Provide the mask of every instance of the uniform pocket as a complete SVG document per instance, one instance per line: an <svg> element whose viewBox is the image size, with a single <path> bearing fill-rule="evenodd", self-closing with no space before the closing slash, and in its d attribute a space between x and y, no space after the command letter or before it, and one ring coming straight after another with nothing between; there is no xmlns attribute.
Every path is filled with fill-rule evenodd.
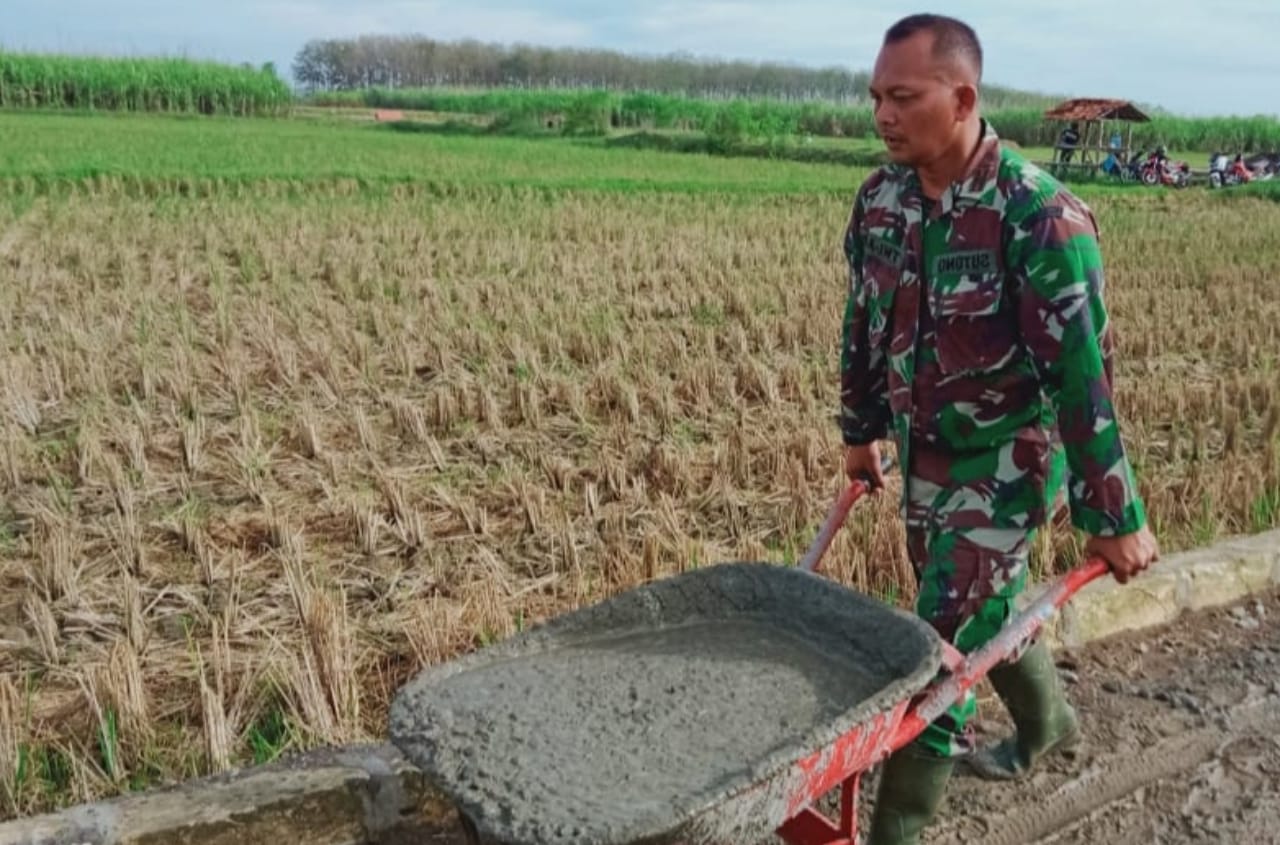
<svg viewBox="0 0 1280 845"><path fill-rule="evenodd" d="M997 371L1008 365L1019 355L1019 341L1015 315L1004 306L1003 291L1004 274L999 271L980 275L967 275L958 280L930 286L930 307L935 321L938 364L943 374L984 373Z"/></svg>

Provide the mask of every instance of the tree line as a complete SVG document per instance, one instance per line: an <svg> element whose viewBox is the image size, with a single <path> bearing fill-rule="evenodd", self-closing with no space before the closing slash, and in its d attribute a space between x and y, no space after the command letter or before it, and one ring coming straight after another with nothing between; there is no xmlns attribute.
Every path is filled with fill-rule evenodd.
<svg viewBox="0 0 1280 845"><path fill-rule="evenodd" d="M865 102L869 73L838 67L811 68L779 63L699 58L680 53L657 57L635 56L611 50L492 44L470 39L446 42L419 35L366 35L345 39L319 39L308 41L296 55L291 71L297 84L307 92L391 88L465 87L627 91L648 91L703 98L772 98L795 101L822 100L843 103ZM988 108L1045 107L1057 98L994 86L983 89Z"/></svg>

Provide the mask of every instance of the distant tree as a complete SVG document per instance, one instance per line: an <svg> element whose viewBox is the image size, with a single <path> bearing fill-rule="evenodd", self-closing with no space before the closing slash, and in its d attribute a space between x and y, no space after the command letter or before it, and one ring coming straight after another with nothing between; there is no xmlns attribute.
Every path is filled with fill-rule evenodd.
<svg viewBox="0 0 1280 845"><path fill-rule="evenodd" d="M321 42L313 40L304 45L295 56L292 65L292 75L297 84L309 90L327 89L326 80L326 69L321 57Z"/></svg>

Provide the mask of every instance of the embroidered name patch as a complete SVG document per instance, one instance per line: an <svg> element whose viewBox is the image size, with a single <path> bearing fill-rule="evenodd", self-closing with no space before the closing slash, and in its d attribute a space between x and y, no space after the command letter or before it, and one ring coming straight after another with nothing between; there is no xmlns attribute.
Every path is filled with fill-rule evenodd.
<svg viewBox="0 0 1280 845"><path fill-rule="evenodd" d="M871 235L866 238L865 247L867 256L872 257L895 268L903 267L904 252L902 247L880 237Z"/></svg>
<svg viewBox="0 0 1280 845"><path fill-rule="evenodd" d="M994 250L974 250L970 251L952 252L937 256L934 261L933 276L982 275L998 271L998 263L997 256Z"/></svg>

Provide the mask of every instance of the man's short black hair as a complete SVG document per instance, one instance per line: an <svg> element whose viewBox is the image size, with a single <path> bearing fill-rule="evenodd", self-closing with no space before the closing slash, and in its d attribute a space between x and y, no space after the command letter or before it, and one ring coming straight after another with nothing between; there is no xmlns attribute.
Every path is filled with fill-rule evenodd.
<svg viewBox="0 0 1280 845"><path fill-rule="evenodd" d="M884 41L888 44L902 41L921 31L930 32L934 37L933 54L940 58L958 58L968 62L976 69L978 78L982 76L983 60L982 47L974 30L962 21L947 16L932 14L916 14L901 19L887 30Z"/></svg>

